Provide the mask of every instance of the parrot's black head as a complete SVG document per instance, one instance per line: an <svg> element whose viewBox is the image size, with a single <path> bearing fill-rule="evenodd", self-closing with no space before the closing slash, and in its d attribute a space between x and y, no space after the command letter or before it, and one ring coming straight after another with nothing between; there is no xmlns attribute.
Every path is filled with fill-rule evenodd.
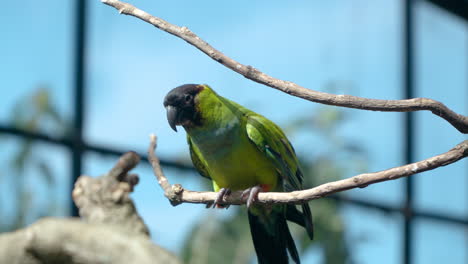
<svg viewBox="0 0 468 264"><path fill-rule="evenodd" d="M195 98L198 93L204 89L204 85L192 84L186 84L177 87L171 90L166 96L164 100L164 106L167 111L167 117L169 124L173 130L177 132L176 125L182 125L187 126L199 122L200 117L196 110L195 103Z"/></svg>

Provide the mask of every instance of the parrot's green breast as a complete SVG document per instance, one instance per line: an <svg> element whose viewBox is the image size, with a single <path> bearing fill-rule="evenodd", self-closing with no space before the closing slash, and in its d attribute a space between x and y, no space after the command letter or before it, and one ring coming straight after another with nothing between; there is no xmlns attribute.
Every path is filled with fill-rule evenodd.
<svg viewBox="0 0 468 264"><path fill-rule="evenodd" d="M269 159L262 153L258 149L248 138L246 127L242 119L236 117L229 119L223 126L219 126L215 129L209 129L190 133L192 142L199 151L201 155L209 165L207 169L213 181L213 186L216 192L221 188L228 188L232 190L243 190L259 184L268 185L269 189L276 188L278 177L273 176L277 174L275 167Z"/></svg>

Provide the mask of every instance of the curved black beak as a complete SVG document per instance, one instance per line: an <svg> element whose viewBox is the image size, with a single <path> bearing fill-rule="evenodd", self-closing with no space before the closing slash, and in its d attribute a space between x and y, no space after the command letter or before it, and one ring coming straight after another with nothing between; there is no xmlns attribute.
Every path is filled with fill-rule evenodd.
<svg viewBox="0 0 468 264"><path fill-rule="evenodd" d="M176 126L178 123L179 116L179 112L177 108L173 106L169 105L166 106L167 114L167 119L170 126L173 130L177 132L177 130Z"/></svg>

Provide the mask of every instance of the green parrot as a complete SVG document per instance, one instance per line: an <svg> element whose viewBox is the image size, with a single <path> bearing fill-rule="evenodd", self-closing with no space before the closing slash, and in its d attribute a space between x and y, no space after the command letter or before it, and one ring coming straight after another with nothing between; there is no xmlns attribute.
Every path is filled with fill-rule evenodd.
<svg viewBox="0 0 468 264"><path fill-rule="evenodd" d="M248 216L253 243L257 254L258 263L288 263L288 252L295 263L300 263L299 255L288 227L287 219L304 227L308 233L309 237L313 240L313 228L311 211L307 203L302 204L302 212L297 209L295 205L276 204L272 205L261 205L255 202L260 191L290 191L301 190L303 178L294 149L281 129L274 123L268 119L232 101L220 96L208 85L186 84L175 88L168 93L164 100L164 106L167 111L167 117L170 127L177 132L177 125L183 126L187 134L187 139L193 164L201 175L212 180L213 188L218 194L214 205L222 208L222 201L225 195L229 195L231 191L243 190L243 197L247 198Z"/></svg>

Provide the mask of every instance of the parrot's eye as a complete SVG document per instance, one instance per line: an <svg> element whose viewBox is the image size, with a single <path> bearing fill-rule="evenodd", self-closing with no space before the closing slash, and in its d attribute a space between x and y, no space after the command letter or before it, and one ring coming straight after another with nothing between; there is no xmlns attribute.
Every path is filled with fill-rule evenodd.
<svg viewBox="0 0 468 264"><path fill-rule="evenodd" d="M186 94L184 98L186 102L188 102L192 99L192 95L190 94Z"/></svg>

